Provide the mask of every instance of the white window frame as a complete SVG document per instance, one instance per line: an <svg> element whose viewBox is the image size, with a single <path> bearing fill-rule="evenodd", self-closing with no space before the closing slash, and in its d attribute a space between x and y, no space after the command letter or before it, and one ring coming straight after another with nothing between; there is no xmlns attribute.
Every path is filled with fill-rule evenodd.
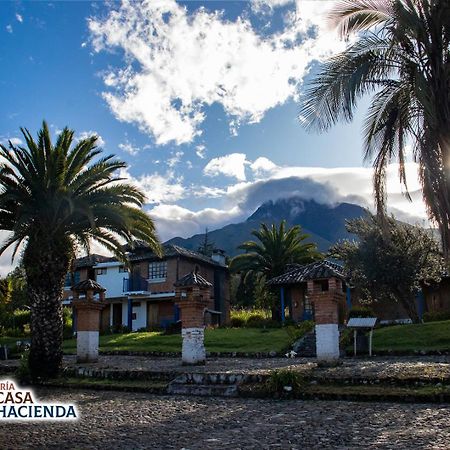
<svg viewBox="0 0 450 450"><path fill-rule="evenodd" d="M148 278L148 282L151 283L158 283L166 281L167 277L167 261L155 261L157 262L153 262L149 263Z"/></svg>

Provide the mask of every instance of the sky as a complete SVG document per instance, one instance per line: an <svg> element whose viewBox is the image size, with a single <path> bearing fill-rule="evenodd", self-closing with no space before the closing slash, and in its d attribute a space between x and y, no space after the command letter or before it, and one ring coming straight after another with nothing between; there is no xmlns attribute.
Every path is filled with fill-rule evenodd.
<svg viewBox="0 0 450 450"><path fill-rule="evenodd" d="M55 136L66 126L76 131L77 140L95 133L104 152L116 154L129 165L121 174L143 189L147 197L145 208L155 220L162 241L178 235L184 237L245 219L264 201L296 195L330 204L348 200L369 207L373 207L370 163L363 164L361 128L368 101L363 99L353 122L336 126L323 135L306 132L298 120L300 98L322 60L344 49L346 45L327 24L326 13L337 2L316 0L193 1L152 0L151 2L25 1L0 1L0 143L22 143L19 127L27 127L34 135L45 118ZM419 188L416 164L408 163L408 181L414 202L407 201L397 180L397 166L391 165L388 185L390 209L400 218L423 224L426 216ZM0 272L4 272L10 263L0 260Z"/></svg>

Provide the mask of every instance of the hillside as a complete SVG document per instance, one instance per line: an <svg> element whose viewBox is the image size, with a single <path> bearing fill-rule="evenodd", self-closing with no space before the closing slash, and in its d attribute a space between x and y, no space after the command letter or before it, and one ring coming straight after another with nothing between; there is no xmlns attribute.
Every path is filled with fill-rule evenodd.
<svg viewBox="0 0 450 450"><path fill-rule="evenodd" d="M305 200L298 198L291 198L263 203L246 221L235 224L230 224L208 233L208 240L214 243L216 247L223 249L229 257L238 254L237 246L246 240L251 239L251 230L259 228L261 222L269 224L281 222L284 218L288 225L301 225L304 232L310 236L309 241L316 243L321 251L325 251L338 240L351 237L345 229L345 220L365 216L365 210L356 204L342 203L332 206L320 204L312 200ZM188 238L176 237L166 242L179 245L189 249L196 250L204 240L204 234L198 234Z"/></svg>

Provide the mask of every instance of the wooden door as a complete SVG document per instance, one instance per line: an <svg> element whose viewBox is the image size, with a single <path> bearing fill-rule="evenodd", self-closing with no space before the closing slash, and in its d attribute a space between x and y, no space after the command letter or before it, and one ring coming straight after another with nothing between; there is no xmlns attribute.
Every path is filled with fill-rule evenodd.
<svg viewBox="0 0 450 450"><path fill-rule="evenodd" d="M158 304L157 304L149 302L147 304L147 325L148 327L152 327L159 326L159 309Z"/></svg>
<svg viewBox="0 0 450 450"><path fill-rule="evenodd" d="M120 303L116 303L114 304L113 305L113 316L112 325L114 326L118 326L122 325L122 304Z"/></svg>

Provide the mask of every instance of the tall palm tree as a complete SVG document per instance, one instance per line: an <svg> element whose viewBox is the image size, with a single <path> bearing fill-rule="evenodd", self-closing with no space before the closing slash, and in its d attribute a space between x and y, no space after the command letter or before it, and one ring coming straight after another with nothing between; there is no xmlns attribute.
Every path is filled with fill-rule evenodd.
<svg viewBox="0 0 450 450"><path fill-rule="evenodd" d="M132 243L136 238L145 242L156 252L161 251L153 222L141 209L145 196L139 189L122 181L116 174L117 169L125 167L125 163L116 159L113 155L98 157L102 152L96 145L98 138L94 136L75 142L74 131L64 128L53 145L47 124L44 122L35 142L28 129L21 129L27 147L16 146L9 142L9 150L0 144L0 229L10 231L10 235L0 250L1 255L9 246L14 246L13 255L25 243L22 260L26 275L28 295L31 309L31 327L32 333L29 366L33 377L48 377L56 375L62 360L62 295L65 277L77 248L82 248L89 252L90 242L94 240L101 244L122 260L126 258L123 243Z"/></svg>
<svg viewBox="0 0 450 450"><path fill-rule="evenodd" d="M431 220L439 226L444 250L448 257L450 246L450 24L450 0L346 0L338 3L330 18L345 39L358 32L358 39L343 52L325 61L307 92L301 105L300 118L307 128L325 130L340 120L351 121L358 99L368 94L373 95L364 126L364 148L365 158L373 162L375 200L378 211L383 215L386 203L386 169L388 164L394 161L399 162L399 177L407 192L405 165L407 158L404 145L411 142L413 149L413 158L419 165L420 180L423 188L423 196Z"/></svg>
<svg viewBox="0 0 450 450"><path fill-rule="evenodd" d="M230 270L233 272L239 272L244 273L246 277L256 276L258 278L263 276L267 280L276 276L281 275L289 264L305 264L316 260L321 257L317 249L315 244L303 242L308 238L308 235L301 233L301 226L296 226L286 229L285 221L282 221L277 227L274 223L270 226L262 223L259 230L253 230L251 234L256 237L259 242L253 241L246 241L237 248L245 251L245 253L235 256L230 263ZM272 312L274 320L279 314L279 308L275 306Z"/></svg>

